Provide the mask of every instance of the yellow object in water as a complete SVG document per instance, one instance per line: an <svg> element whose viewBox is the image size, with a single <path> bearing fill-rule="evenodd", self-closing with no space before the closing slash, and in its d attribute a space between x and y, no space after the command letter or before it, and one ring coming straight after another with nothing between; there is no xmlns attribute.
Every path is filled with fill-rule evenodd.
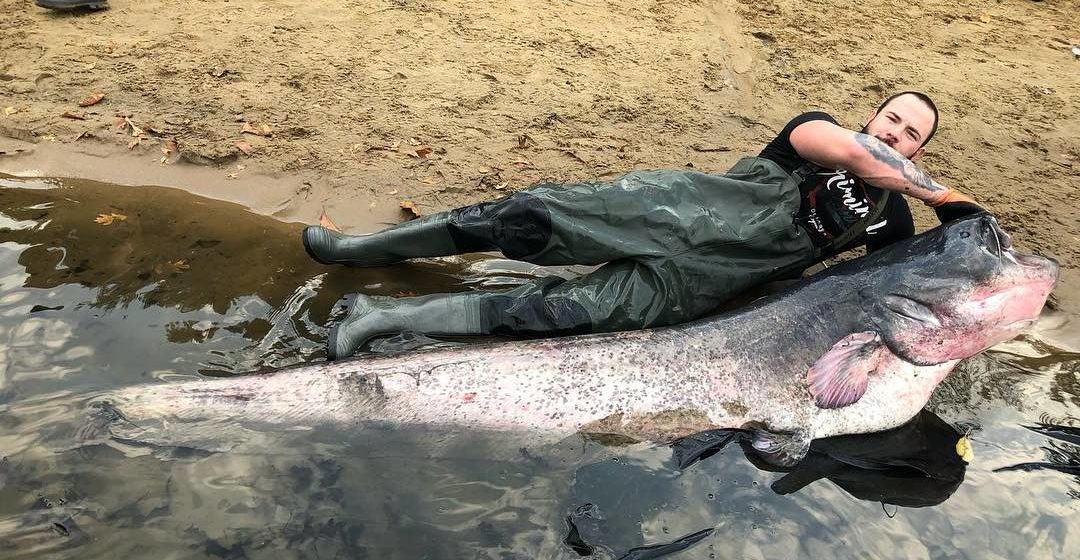
<svg viewBox="0 0 1080 560"><path fill-rule="evenodd" d="M965 463L970 463L974 457L973 450L969 440L966 436L962 436L957 442L955 446L955 451Z"/></svg>

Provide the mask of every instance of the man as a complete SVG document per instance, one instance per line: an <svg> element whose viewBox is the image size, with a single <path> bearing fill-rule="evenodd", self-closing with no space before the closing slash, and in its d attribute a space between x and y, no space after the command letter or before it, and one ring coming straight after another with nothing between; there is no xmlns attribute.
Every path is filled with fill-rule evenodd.
<svg viewBox="0 0 1080 560"><path fill-rule="evenodd" d="M937 110L930 98L918 92L904 92L888 98L868 119L859 134L841 127L827 113L807 113L793 119L758 157L744 158L724 175L708 175L693 171L634 171L610 183L541 184L500 200L469 206L407 222L371 235L345 236L315 225L304 229L304 247L317 262L373 267L416 258L500 249L505 256L542 265L602 265L591 273L569 280L542 277L506 292L472 292L392 299L353 295L344 320L329 333L328 358L346 358L373 336L411 331L434 335L548 335L614 331L673 324L699 318L745 289L773 279L789 277L826 258L865 243L870 251L914 234L914 223L901 192L935 207L942 222L983 210L973 200L937 183L913 164L937 129Z"/></svg>

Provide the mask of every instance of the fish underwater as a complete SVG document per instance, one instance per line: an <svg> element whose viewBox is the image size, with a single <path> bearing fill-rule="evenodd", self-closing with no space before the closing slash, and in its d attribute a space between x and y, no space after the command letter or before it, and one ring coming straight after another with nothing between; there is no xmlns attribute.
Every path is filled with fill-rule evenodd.
<svg viewBox="0 0 1080 560"><path fill-rule="evenodd" d="M684 325L649 330L469 345L314 364L262 374L131 386L93 400L91 406L114 439L170 445L203 425L242 424L268 430L330 424L356 430L366 426L423 425L563 438L576 433L608 435L642 441L667 442L706 430L743 427L752 433L751 445L771 464L792 466L805 456L813 439L886 430L904 424L922 409L941 380L962 360L1017 335L1036 321L1056 281L1059 266L1051 259L1015 252L993 217L983 213L942 226L827 270L740 309Z"/></svg>

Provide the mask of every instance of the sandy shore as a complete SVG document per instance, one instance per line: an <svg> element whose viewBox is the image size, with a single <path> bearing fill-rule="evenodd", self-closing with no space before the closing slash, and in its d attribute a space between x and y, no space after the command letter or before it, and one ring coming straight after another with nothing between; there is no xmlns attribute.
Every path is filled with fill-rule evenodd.
<svg viewBox="0 0 1080 560"><path fill-rule="evenodd" d="M707 172L722 171L744 154L754 154L793 116L809 108L826 110L853 128L890 92L913 88L929 92L942 108L941 129L922 164L938 180L975 196L996 213L1021 247L1056 256L1066 269L1066 284L1075 285L1080 253L1080 61L1070 50L1080 43L1080 14L1072 0L927 0L916 4L869 0L854 6L840 0L598 1L468 2L453 0L323 1L112 1L108 11L61 13L39 9L27 0L0 1L0 173L83 177L125 184L165 184L240 203L287 220L314 222L323 209L344 228L363 232L403 219L399 203L412 200L423 213L492 198L545 179L572 180L613 176L630 169L692 166ZM932 214L919 207L919 228L934 226ZM94 94L104 94L98 104L79 106Z"/></svg>

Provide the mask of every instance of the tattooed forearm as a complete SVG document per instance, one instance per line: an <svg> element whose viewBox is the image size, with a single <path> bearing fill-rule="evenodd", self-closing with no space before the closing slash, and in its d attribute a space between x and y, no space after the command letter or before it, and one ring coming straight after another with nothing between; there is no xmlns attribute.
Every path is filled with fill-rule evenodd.
<svg viewBox="0 0 1080 560"><path fill-rule="evenodd" d="M859 133L855 135L856 141L872 156L878 161L894 169L910 184L931 193L948 190L943 186L937 183L925 172L920 169L912 162L873 136ZM911 188L904 188L905 191L911 191Z"/></svg>

